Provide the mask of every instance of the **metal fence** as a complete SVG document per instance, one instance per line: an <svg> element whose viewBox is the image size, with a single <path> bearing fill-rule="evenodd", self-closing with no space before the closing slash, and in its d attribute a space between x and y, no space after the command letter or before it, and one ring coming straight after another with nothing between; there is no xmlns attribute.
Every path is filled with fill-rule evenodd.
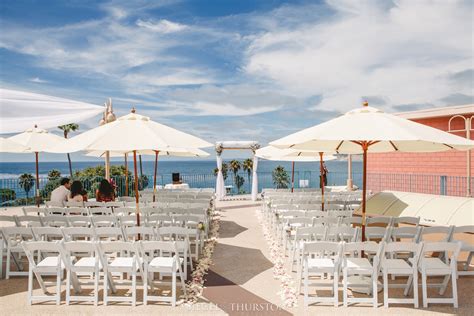
<svg viewBox="0 0 474 316"><path fill-rule="evenodd" d="M428 175L422 174L369 173L367 188L375 193L384 190L390 190L453 196L467 196L467 178L460 176ZM24 188L20 187L18 178L11 178L7 179L0 179L0 205L19 205L34 204L33 198L36 188L36 181L34 181L28 193L29 199L26 199L27 193ZM247 194L251 192L252 177L245 172L236 173L244 180L241 187L237 188L234 174L230 171L225 180L225 184L228 194ZM189 184L193 188L211 188L215 187L216 176L212 173L203 173L201 174L180 174L182 181ZM312 188L320 187L320 181L319 172L313 171L296 171L294 175L294 184L295 188L307 187ZM347 177L347 172L329 172L327 181L329 186L341 186L346 185ZM273 181L272 172L258 172L259 191L265 188L273 188L277 186ZM94 177L81 180L90 197L94 196L99 182L104 178ZM56 183L48 183L48 178L40 178L40 191L46 199ZM113 179L116 185L117 196L125 196L125 176L114 176ZM153 187L153 175L146 175L138 180L140 189ZM157 178L157 185L163 186L168 183L172 183L172 174L160 174ZM354 173L352 177L354 184L360 188L362 184L362 173ZM129 177L129 186L128 195L132 196L134 192L133 187L133 177ZM291 175L288 171L288 187L291 187ZM474 176L471 180L471 187L474 187Z"/></svg>

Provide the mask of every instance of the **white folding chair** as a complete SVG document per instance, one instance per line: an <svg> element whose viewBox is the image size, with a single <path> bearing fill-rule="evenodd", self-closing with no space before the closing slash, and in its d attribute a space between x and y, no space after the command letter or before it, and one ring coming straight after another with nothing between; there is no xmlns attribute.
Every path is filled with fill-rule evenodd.
<svg viewBox="0 0 474 316"><path fill-rule="evenodd" d="M61 229L64 237L64 241L70 242L71 241L93 241L95 238L95 232L93 227L67 227Z"/></svg>
<svg viewBox="0 0 474 316"><path fill-rule="evenodd" d="M140 226L135 226L133 227L124 227L125 239L127 241L135 241L139 240L137 236L140 236L140 240L146 240L151 241L156 240L156 233L152 227Z"/></svg>
<svg viewBox="0 0 474 316"><path fill-rule="evenodd" d="M182 289L186 296L186 287L184 281L185 278L181 269L181 265L183 264L183 258L179 258L179 252L177 248L176 242L170 241L140 241L141 258L143 259L144 269L144 288L143 301L144 305L147 305L148 301L170 301L173 307L176 305L176 278L179 276ZM154 280L154 273L164 274L167 275L171 274L171 297L154 295L149 295L148 286L153 290L156 285L157 285ZM160 284L163 284L162 278L160 278ZM156 252L158 256L155 255Z"/></svg>
<svg viewBox="0 0 474 316"><path fill-rule="evenodd" d="M421 217L403 216L401 217L393 217L391 225L395 226L401 224L401 223L405 224L409 224L413 225L417 227L419 226L420 218Z"/></svg>
<svg viewBox="0 0 474 316"><path fill-rule="evenodd" d="M349 303L372 303L375 309L378 305L377 295L378 285L378 277L380 261L380 257L382 253L383 243L378 244L374 242L369 241L365 242L343 243L343 257L342 261L343 279L343 289L344 307L347 307ZM369 277L371 281L370 285L366 284L360 284L352 283L350 286L360 288L367 287L367 294L373 296L368 298L363 298L349 297L348 290L350 276L357 276L362 278ZM364 252L376 253L372 262L367 258L360 256Z"/></svg>
<svg viewBox="0 0 474 316"><path fill-rule="evenodd" d="M419 238L420 231L420 227L410 226L404 226L402 227L392 227L390 231L390 238L387 238L387 242L392 241L405 241L417 242Z"/></svg>
<svg viewBox="0 0 474 316"><path fill-rule="evenodd" d="M423 245L422 243L417 244L413 242L393 242L384 244L384 254L381 259L381 269L383 274L384 294L384 307L389 307L389 303L408 304L413 304L416 309L419 305L418 298L418 265L419 257L421 253ZM405 288L404 295L408 296L410 287L412 280L414 283L414 291L413 298L389 298L389 288ZM408 276L409 278L407 284L390 284L388 277L389 275L400 276ZM410 254L409 260L398 258L397 253Z"/></svg>
<svg viewBox="0 0 474 316"><path fill-rule="evenodd" d="M86 201L85 203L84 201L84 206L88 208L100 207L104 207L105 205L105 203L104 202L92 201Z"/></svg>
<svg viewBox="0 0 474 316"><path fill-rule="evenodd" d="M42 216L32 215L24 215L22 216L16 216L16 219L18 227L39 227L43 226Z"/></svg>
<svg viewBox="0 0 474 316"><path fill-rule="evenodd" d="M391 225L393 218L389 216L377 216L373 217L367 217L366 220L366 226L385 226L383 227L389 226Z"/></svg>
<svg viewBox="0 0 474 316"><path fill-rule="evenodd" d="M66 201L65 203L64 201L64 206L67 207L76 207L83 208L84 206L84 202L80 201L82 202L76 201Z"/></svg>
<svg viewBox="0 0 474 316"><path fill-rule="evenodd" d="M125 228L126 227L133 227L138 226L137 217L136 215L120 215L122 216L117 216L117 218L121 227Z"/></svg>
<svg viewBox="0 0 474 316"><path fill-rule="evenodd" d="M97 228L102 227L117 227L118 225L118 221L116 216L114 215L94 215L96 216L91 216L91 218L93 226Z"/></svg>
<svg viewBox="0 0 474 316"><path fill-rule="evenodd" d="M184 269L184 276L187 280L187 267L189 263L191 270L193 270L193 265L192 261L191 250L188 232L187 228L172 226L168 226L166 227L159 227L157 230L157 235L161 241L175 241L176 245L179 255L183 257L184 261L183 263Z"/></svg>
<svg viewBox="0 0 474 316"><path fill-rule="evenodd" d="M92 216L108 215L110 216L114 214L112 208L102 207L91 207L89 208L88 209L89 215Z"/></svg>
<svg viewBox="0 0 474 316"><path fill-rule="evenodd" d="M383 227L373 226L369 226L365 228L365 236L367 241L371 241L384 242L387 240L390 235L391 226Z"/></svg>
<svg viewBox="0 0 474 316"><path fill-rule="evenodd" d="M61 208L64 207L64 202L58 202L50 201L46 201L45 203L48 208L51 207L57 207Z"/></svg>
<svg viewBox="0 0 474 316"><path fill-rule="evenodd" d="M427 308L429 303L434 303L453 304L454 308L458 308L457 277L457 258L461 249L462 245L460 242L427 242L424 243L418 266L418 270L421 274L422 279L423 307ZM452 298L428 298L427 287L434 287L439 288L439 295L444 295L450 278L452 283ZM431 276L439 277L444 276L443 282L439 284L429 283L427 282L427 278ZM437 252L444 253L449 253L446 256L446 262L437 257L432 257L432 254Z"/></svg>
<svg viewBox="0 0 474 316"><path fill-rule="evenodd" d="M134 207L115 207L114 206L113 211L116 216L126 216L131 215L136 213L136 208Z"/></svg>
<svg viewBox="0 0 474 316"><path fill-rule="evenodd" d="M107 305L110 301L127 302L131 302L132 306L136 306L136 298L137 272L143 278L135 244L133 243L121 241L115 241L111 242L99 242L96 244L98 254L104 270L104 284L103 297L104 305ZM112 277L112 273L126 273L132 277L131 286L131 296L120 296L116 295L112 296L109 295L109 286L114 293L115 282ZM122 256L121 253L126 253L128 256ZM121 283L124 285L125 281Z"/></svg>
<svg viewBox="0 0 474 316"><path fill-rule="evenodd" d="M151 214L153 215L149 215L146 219L145 225L150 227L154 227L171 226L173 223L173 218L171 215L163 214Z"/></svg>
<svg viewBox="0 0 474 316"><path fill-rule="evenodd" d="M72 215L70 216L66 216L66 218L70 227L91 227L92 225L92 220L90 216L76 215Z"/></svg>
<svg viewBox="0 0 474 316"><path fill-rule="evenodd" d="M44 216L42 219L44 226L53 227L60 227L58 228L64 227L68 227L69 225L67 218L63 215L47 215L49 216Z"/></svg>
<svg viewBox="0 0 474 316"><path fill-rule="evenodd" d="M358 227L335 226L334 226L330 227L328 227L327 235L326 239L329 241L338 242L344 241L345 242L356 242L358 238Z"/></svg>
<svg viewBox="0 0 474 316"><path fill-rule="evenodd" d="M352 216L350 217L346 217L341 219L339 224L342 226L347 226L358 227L362 226L362 217L356 216Z"/></svg>
<svg viewBox="0 0 474 316"><path fill-rule="evenodd" d="M31 305L33 301L45 301L56 300L56 305L60 305L61 295L61 287L63 271L65 266L61 259L59 242L33 241L28 242L22 242L21 246L26 254L29 262L28 283L28 304ZM56 275L56 282L51 283L56 285L56 292L54 296L49 295L46 286L50 284L44 281L42 277L44 275ZM36 278L45 295L33 295L33 274ZM46 253L51 254L48 256L39 256L38 262L35 261L35 252L42 253Z"/></svg>
<svg viewBox="0 0 474 316"><path fill-rule="evenodd" d="M44 210L44 215L47 216L51 215L53 216L57 215L62 216L66 215L66 208L64 207L49 207Z"/></svg>
<svg viewBox="0 0 474 316"><path fill-rule="evenodd" d="M468 226L462 226L454 227L450 241L452 242L456 241L457 242L461 242L461 252L466 252L467 254L466 261L462 261L458 260L458 264L459 263L463 264L462 270L458 270L458 275L474 275L474 270L469 270L474 252L474 244L472 244L473 239L472 238L472 234L474 234L474 228L473 224ZM467 237L462 240L458 240L457 234L470 234L470 237ZM471 242L470 244L466 239L468 238Z"/></svg>
<svg viewBox="0 0 474 316"><path fill-rule="evenodd" d="M88 216L89 214L89 212L87 208L83 207L69 207L65 209L65 215L70 216Z"/></svg>
<svg viewBox="0 0 474 316"><path fill-rule="evenodd" d="M336 308L338 305L338 294L339 274L341 254L341 244L334 242L307 242L303 244L303 256L304 292L304 306L307 307L312 303L321 302L328 302L333 303ZM310 278L310 274L315 274L319 275L326 274L333 277L333 283L331 286L333 297L320 297L316 295L315 297L309 297ZM318 283L311 281L311 285L318 286L328 286L328 283Z"/></svg>
<svg viewBox="0 0 474 316"><path fill-rule="evenodd" d="M66 280L66 304L69 305L71 301L92 301L96 307L98 304L99 282L100 275L99 274L102 266L97 253L95 244L90 241L72 241L68 242L62 242L60 247L62 260L65 264L67 273ZM87 274L92 277L94 287L93 296L87 295L77 295L82 292L82 285L87 285L91 282L80 282L80 278L76 277L80 274ZM71 285L73 285L76 295L71 295ZM78 253L87 255L78 259L77 256Z"/></svg>
<svg viewBox="0 0 474 316"><path fill-rule="evenodd" d="M122 229L119 227L95 227L94 230L95 236L95 240L98 241L111 241L109 242L116 241L124 241L124 235Z"/></svg>
<svg viewBox="0 0 474 316"><path fill-rule="evenodd" d="M304 243L308 242L321 241L325 241L327 234L327 227L323 226L313 226L309 227L303 227L297 228L291 252L291 256L290 260L291 264L291 270L293 271L295 260L297 265L297 277L299 281L301 281L302 277L301 254L303 249ZM298 283L298 293L299 291L301 282Z"/></svg>
<svg viewBox="0 0 474 316"><path fill-rule="evenodd" d="M21 242L26 241L34 241L35 239L32 229L28 227L3 227L2 230L5 245L7 249L6 259L6 279L9 279L10 276L23 276L28 275L28 272L23 271L23 266L20 257L24 252ZM13 259L18 271L11 271L11 259Z"/></svg>
<svg viewBox="0 0 474 316"><path fill-rule="evenodd" d="M64 237L61 228L55 227L33 227L32 230L36 241L50 241L48 242L58 241L62 240Z"/></svg>
<svg viewBox="0 0 474 316"><path fill-rule="evenodd" d="M116 201L118 202L105 202L105 207L113 208L117 208L124 207L124 202L120 202Z"/></svg>
<svg viewBox="0 0 474 316"><path fill-rule="evenodd" d="M41 207L37 207L35 206L33 207L23 207L22 210L24 215L26 216L33 215L31 216L45 215L45 208Z"/></svg>

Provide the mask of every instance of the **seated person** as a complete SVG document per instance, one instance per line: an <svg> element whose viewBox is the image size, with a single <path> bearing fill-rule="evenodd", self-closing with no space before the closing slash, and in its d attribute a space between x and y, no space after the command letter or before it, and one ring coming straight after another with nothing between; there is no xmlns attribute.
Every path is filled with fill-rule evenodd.
<svg viewBox="0 0 474 316"><path fill-rule="evenodd" d="M69 178L62 178L60 182L60 186L52 191L50 201L58 204L61 205L68 200L68 197L70 193L71 184Z"/></svg>
<svg viewBox="0 0 474 316"><path fill-rule="evenodd" d="M110 202L115 200L115 195L114 190L112 186L107 179L103 179L100 184L98 189L96 192L96 201L101 202Z"/></svg>
<svg viewBox="0 0 474 316"><path fill-rule="evenodd" d="M68 201L72 201L81 202L87 201L87 192L84 190L81 182L76 180L77 181L73 181L73 182L70 189L70 194L68 198Z"/></svg>

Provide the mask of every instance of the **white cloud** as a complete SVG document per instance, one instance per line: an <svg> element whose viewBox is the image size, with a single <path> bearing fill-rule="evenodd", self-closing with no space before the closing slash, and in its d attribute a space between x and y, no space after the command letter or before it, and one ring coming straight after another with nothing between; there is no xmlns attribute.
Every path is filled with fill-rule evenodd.
<svg viewBox="0 0 474 316"><path fill-rule="evenodd" d="M271 21L264 24L268 26L267 31L255 37L247 52L248 61L244 68L248 74L273 81L283 92L304 96L322 94L323 100L316 108L330 110L347 110L359 105L363 96L378 96L386 100L387 106L381 106L390 109L392 105L413 103L441 105L443 98L454 93L472 95L471 85L455 84L450 78L452 73L465 71L473 66L472 38L473 34L472 2L466 1L412 1L400 0L395 3L372 1L327 1L335 14L314 20L302 19L299 24L289 27L282 21L274 21L272 13L263 18ZM283 17L280 11L277 17Z"/></svg>
<svg viewBox="0 0 474 316"><path fill-rule="evenodd" d="M168 34L166 33L172 33L182 31L188 28L189 27L183 24L177 23L164 19L158 21L158 22L151 21L146 21L139 19L135 24L143 28L149 29L155 32Z"/></svg>
<svg viewBox="0 0 474 316"><path fill-rule="evenodd" d="M41 79L38 77L33 77L35 78L30 78L29 81L35 83L48 83L49 81Z"/></svg>

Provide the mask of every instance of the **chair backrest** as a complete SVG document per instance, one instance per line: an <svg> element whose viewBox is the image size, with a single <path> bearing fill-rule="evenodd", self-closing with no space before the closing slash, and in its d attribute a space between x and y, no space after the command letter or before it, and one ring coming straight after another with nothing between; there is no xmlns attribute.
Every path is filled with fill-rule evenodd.
<svg viewBox="0 0 474 316"><path fill-rule="evenodd" d="M14 216L2 215L0 215L0 222L3 222L11 224L9 225L10 227L19 226L17 220L18 219ZM1 226L6 226L4 225L3 225Z"/></svg>
<svg viewBox="0 0 474 316"><path fill-rule="evenodd" d="M64 202L64 204L66 207L82 207L80 208L84 207L84 202L80 201L81 202L77 201L68 201Z"/></svg>
<svg viewBox="0 0 474 316"><path fill-rule="evenodd" d="M61 228L53 227L33 227L32 229L36 240L41 241L49 241L62 240L64 237Z"/></svg>
<svg viewBox="0 0 474 316"><path fill-rule="evenodd" d="M369 241L378 240L382 241L386 241L390 235L390 229L392 229L388 226L386 227L370 226L365 228L365 236L368 242Z"/></svg>
<svg viewBox="0 0 474 316"><path fill-rule="evenodd" d="M68 215L77 215L88 216L89 214L89 212L87 208L83 207L78 207L72 206L65 209L65 214Z"/></svg>
<svg viewBox="0 0 474 316"><path fill-rule="evenodd" d="M114 214L112 208L108 208L104 206L105 207L94 207L88 208L89 215L93 216L102 215L112 215Z"/></svg>
<svg viewBox="0 0 474 316"><path fill-rule="evenodd" d="M60 255L61 249L60 245L58 241L54 242L42 241L24 241L20 243L22 247L27 256L29 263L33 268L38 267L34 258L36 257L35 253L46 253L50 256L54 254ZM60 266L61 260L58 260L58 269Z"/></svg>
<svg viewBox="0 0 474 316"><path fill-rule="evenodd" d="M114 207L113 210L114 214L118 216L123 216L130 215L136 213L136 208L134 207Z"/></svg>
<svg viewBox="0 0 474 316"><path fill-rule="evenodd" d="M396 225L402 223L411 224L417 226L418 226L420 221L420 217L404 216L400 217L393 217L392 224L392 225Z"/></svg>
<svg viewBox="0 0 474 316"><path fill-rule="evenodd" d="M362 252L366 252L377 253L379 259L383 248L383 241L382 243L378 243L371 241L366 241L364 242L358 242L344 243L343 246L343 251L345 255L361 257Z"/></svg>
<svg viewBox="0 0 474 316"><path fill-rule="evenodd" d="M314 210L316 211L306 211L305 213L305 217L325 217L329 214L327 212L319 210Z"/></svg>
<svg viewBox="0 0 474 316"><path fill-rule="evenodd" d="M119 241L124 239L124 237L122 229L118 227L97 227L93 230L95 231L95 236L97 241L105 240L108 241Z"/></svg>
<svg viewBox="0 0 474 316"><path fill-rule="evenodd" d="M168 254L170 256L178 253L176 242L172 241L139 241L139 248L142 253L142 257L147 261L153 258L153 255L149 256L145 255L148 253L153 254L157 252L160 257L164 256L164 254Z"/></svg>
<svg viewBox="0 0 474 316"><path fill-rule="evenodd" d="M402 253L406 254L408 253L410 257L414 258L413 264L416 266L423 247L423 243L407 242L392 242L384 244L383 249L384 254L381 258L392 258L392 254Z"/></svg>
<svg viewBox="0 0 474 316"><path fill-rule="evenodd" d="M41 216L33 215L24 215L22 216L16 216L17 225L20 227L39 227L43 226L42 218ZM1 222L1 218L0 220Z"/></svg>
<svg viewBox="0 0 474 316"><path fill-rule="evenodd" d="M87 207L104 207L105 205L105 203L104 202L94 201L86 201L85 203L84 201L84 206Z"/></svg>
<svg viewBox="0 0 474 316"><path fill-rule="evenodd" d="M171 226L173 223L173 218L171 215L161 214L154 214L147 216L145 219L145 224L148 226L152 227Z"/></svg>
<svg viewBox="0 0 474 316"><path fill-rule="evenodd" d="M61 257L67 268L71 270L72 264L71 265L73 256L87 254L87 256L91 256L91 254L94 254L95 262L98 268L99 264L99 257L95 243L91 241L64 241L60 243L60 247Z"/></svg>
<svg viewBox="0 0 474 316"><path fill-rule="evenodd" d="M161 201L158 201L154 202L147 202L146 205L147 207L154 208L163 208L168 206L168 203L166 202Z"/></svg>
<svg viewBox="0 0 474 316"><path fill-rule="evenodd" d="M110 207L114 208L118 207L122 207L124 206L124 202L121 202L118 201L114 202L105 202L105 207Z"/></svg>
<svg viewBox="0 0 474 316"><path fill-rule="evenodd" d="M138 240L138 235L140 235L140 239L143 240L156 240L156 234L153 228L152 227L140 226L136 226L134 227L125 227L124 232L125 232L126 240L129 241L134 241Z"/></svg>
<svg viewBox="0 0 474 316"><path fill-rule="evenodd" d="M338 225L339 221L340 220L336 217L324 217L320 218L316 218L315 220L315 224L318 225L333 226Z"/></svg>
<svg viewBox="0 0 474 316"><path fill-rule="evenodd" d="M346 217L341 219L340 224L342 225L346 225L361 226L362 224L362 217L357 216L354 216L350 217Z"/></svg>
<svg viewBox="0 0 474 316"><path fill-rule="evenodd" d="M316 241L322 241L326 240L327 232L327 227L325 226L313 226L309 227L300 227L296 229L295 240Z"/></svg>
<svg viewBox="0 0 474 316"><path fill-rule="evenodd" d="M118 219L121 226L124 227L133 227L137 226L137 216L135 215L125 215L123 216L117 216Z"/></svg>
<svg viewBox="0 0 474 316"><path fill-rule="evenodd" d="M418 241L421 228L416 226L404 226L402 227L392 227L390 231L390 239L387 239L387 241L392 240L392 241L396 241L402 239L408 239L415 242Z"/></svg>
<svg viewBox="0 0 474 316"><path fill-rule="evenodd" d="M42 219L44 226L57 227L68 227L69 225L66 216L60 215L47 215L49 216L44 216Z"/></svg>
<svg viewBox="0 0 474 316"><path fill-rule="evenodd" d="M47 201L46 200L45 205L48 207L57 207L61 208L64 207L64 203L63 202Z"/></svg>
<svg viewBox="0 0 474 316"><path fill-rule="evenodd" d="M462 242L431 242L423 243L422 253L422 257L432 257L433 253L445 253L450 260L452 264L456 261L458 257L462 247Z"/></svg>
<svg viewBox="0 0 474 316"><path fill-rule="evenodd" d="M22 241L34 241L35 237L33 233L32 228L28 227L3 227L2 229L2 233L9 246L14 246L18 244Z"/></svg>
<svg viewBox="0 0 474 316"><path fill-rule="evenodd" d="M120 200L118 201L129 202L133 202L135 201L135 197L123 196L122 196L118 198Z"/></svg>
<svg viewBox="0 0 474 316"><path fill-rule="evenodd" d="M393 218L388 216L377 216L373 217L367 217L366 222L368 227L369 226L375 225L380 226L387 226L391 225L392 221Z"/></svg>
<svg viewBox="0 0 474 316"><path fill-rule="evenodd" d="M358 237L359 228L357 227L341 226L331 226L333 227L328 227L327 235L327 239L330 240L338 242L342 241L349 242L356 242Z"/></svg>
<svg viewBox="0 0 474 316"><path fill-rule="evenodd" d="M116 226L118 225L118 221L116 216L112 215L94 215L96 216L91 216L92 223L94 227L111 227Z"/></svg>
<svg viewBox="0 0 474 316"><path fill-rule="evenodd" d="M452 226L433 226L429 227L422 227L421 231L419 235L418 241L428 242L435 241L442 242L446 242L450 240L454 227Z"/></svg>
<svg viewBox="0 0 474 316"><path fill-rule="evenodd" d="M64 240L69 241L75 241L79 240L84 241L91 241L95 239L95 232L93 227L65 227L67 228L62 228L62 232L64 237Z"/></svg>
<svg viewBox="0 0 474 316"><path fill-rule="evenodd" d="M342 244L337 242L319 241L314 242L305 242L303 245L303 258L307 258L315 253L318 257L333 257L336 253L335 261L339 261L340 256L342 248Z"/></svg>
<svg viewBox="0 0 474 316"><path fill-rule="evenodd" d="M23 207L22 209L23 213L25 216L32 215L45 215L45 208L39 207L33 206L35 207Z"/></svg>
<svg viewBox="0 0 474 316"><path fill-rule="evenodd" d="M92 220L90 216L74 215L70 215L72 216L66 216L69 226L74 227L90 227L92 224Z"/></svg>
<svg viewBox="0 0 474 316"><path fill-rule="evenodd" d="M45 209L45 216L50 215L66 215L66 208L64 207L49 207Z"/></svg>

